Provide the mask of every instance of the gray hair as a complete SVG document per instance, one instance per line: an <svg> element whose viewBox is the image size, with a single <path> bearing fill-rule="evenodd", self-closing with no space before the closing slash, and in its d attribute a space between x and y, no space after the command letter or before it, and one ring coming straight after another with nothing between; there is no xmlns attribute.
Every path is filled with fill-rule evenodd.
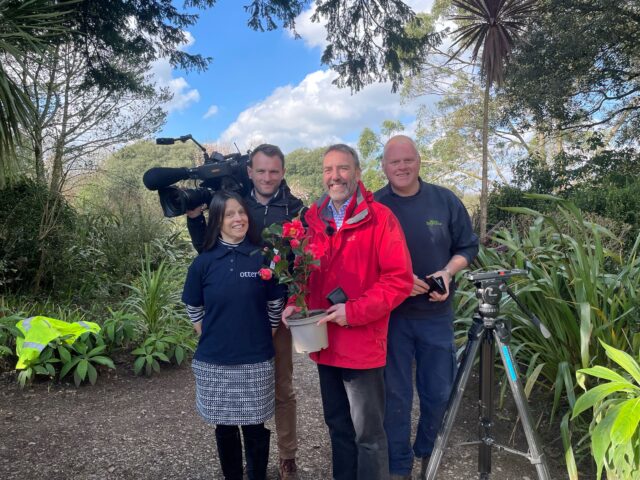
<svg viewBox="0 0 640 480"><path fill-rule="evenodd" d="M350 155L353 159L355 163L356 168L360 171L360 164L358 155L355 149L345 144L335 144L328 147L325 152L323 156L325 156L331 152L336 151L344 153Z"/></svg>

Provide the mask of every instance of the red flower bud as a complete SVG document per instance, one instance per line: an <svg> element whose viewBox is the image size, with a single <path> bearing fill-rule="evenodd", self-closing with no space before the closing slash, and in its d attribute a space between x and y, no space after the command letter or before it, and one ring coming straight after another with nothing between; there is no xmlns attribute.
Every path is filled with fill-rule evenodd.
<svg viewBox="0 0 640 480"><path fill-rule="evenodd" d="M267 268L263 268L258 271L258 273L261 278L262 279L267 281L271 279L273 275L273 271L271 269Z"/></svg>

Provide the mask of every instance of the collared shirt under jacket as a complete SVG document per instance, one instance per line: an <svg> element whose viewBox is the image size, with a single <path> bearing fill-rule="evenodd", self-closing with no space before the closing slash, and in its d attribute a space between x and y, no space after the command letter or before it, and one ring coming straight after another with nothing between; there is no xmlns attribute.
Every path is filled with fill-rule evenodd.
<svg viewBox="0 0 640 480"><path fill-rule="evenodd" d="M411 293L413 282L413 277L410 257L402 229L397 219L386 206L374 201L372 193L367 191L362 183L358 181L358 187L346 213L343 225L338 232L327 205L330 200L325 194L306 213L310 243L316 244L323 253L318 271L312 273L309 282L308 306L312 309L327 309L330 305L325 296L337 287L341 287L349 299L346 304L346 316L350 327L342 327L335 323L328 323L328 348L309 355L313 360L321 364L345 368L364 369L381 367L386 364L387 332L390 312Z"/></svg>

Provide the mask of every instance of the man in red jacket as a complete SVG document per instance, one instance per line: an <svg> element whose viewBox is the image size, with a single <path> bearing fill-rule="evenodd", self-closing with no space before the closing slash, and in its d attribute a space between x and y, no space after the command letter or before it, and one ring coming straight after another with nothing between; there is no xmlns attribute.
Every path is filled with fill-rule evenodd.
<svg viewBox="0 0 640 480"><path fill-rule="evenodd" d="M386 362L387 332L390 312L410 294L413 284L411 261L403 233L398 221L388 208L376 202L360 181L360 168L357 154L350 146L339 144L328 148L323 159L323 181L326 192L305 214L311 243L317 245L322 253L319 269L310 275L308 305L312 309L326 309L328 315L319 322L327 323L329 344L327 348L309 356L317 362L325 421L329 429L332 445L333 476L335 480L373 480L389 478L386 434L383 426L385 398L383 370ZM326 296L338 286L344 291L348 301L331 306ZM282 314L284 320L295 311L295 307L289 305Z"/></svg>

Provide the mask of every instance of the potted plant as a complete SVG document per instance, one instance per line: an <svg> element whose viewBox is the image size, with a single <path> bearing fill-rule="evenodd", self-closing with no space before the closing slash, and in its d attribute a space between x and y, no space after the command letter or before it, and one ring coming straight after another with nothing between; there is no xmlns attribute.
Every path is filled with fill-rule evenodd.
<svg viewBox="0 0 640 480"><path fill-rule="evenodd" d="M317 351L327 346L326 324L317 325L317 321L325 315L324 310L309 310L306 303L309 277L314 270L318 269L323 251L318 245L310 243L301 220L296 219L282 224L274 224L264 229L262 236L268 246L264 247L262 254L269 260L269 266L261 269L258 273L262 279L269 280L275 277L282 284L286 284L288 291L289 303L293 303L301 310L287 319L292 333L296 350L301 353Z"/></svg>

